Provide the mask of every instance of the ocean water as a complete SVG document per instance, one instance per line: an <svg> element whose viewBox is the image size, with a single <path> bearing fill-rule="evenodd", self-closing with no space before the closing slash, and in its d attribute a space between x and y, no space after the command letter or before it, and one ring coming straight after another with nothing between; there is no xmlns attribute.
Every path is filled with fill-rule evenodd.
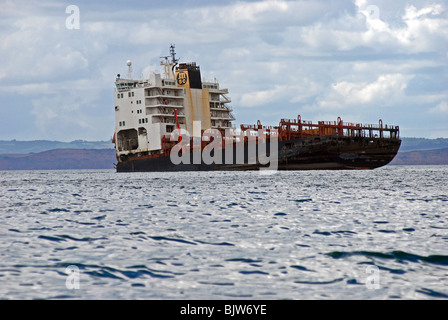
<svg viewBox="0 0 448 320"><path fill-rule="evenodd" d="M110 170L36 171L2 171L0 175L0 299L210 299L214 300L345 299L448 299L448 166L389 166L370 171L312 171L280 172L270 175L261 175L256 172L121 173Z"/></svg>

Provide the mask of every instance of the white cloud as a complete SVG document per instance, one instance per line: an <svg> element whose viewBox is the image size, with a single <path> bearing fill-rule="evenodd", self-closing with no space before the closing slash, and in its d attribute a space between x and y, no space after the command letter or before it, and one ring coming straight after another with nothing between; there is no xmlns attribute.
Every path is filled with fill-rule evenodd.
<svg viewBox="0 0 448 320"><path fill-rule="evenodd" d="M266 104L273 101L276 98L281 96L281 94L287 92L287 88L284 86L275 86L274 89L255 91L256 92L250 92L243 94L240 100L241 106L246 107L253 107Z"/></svg>
<svg viewBox="0 0 448 320"><path fill-rule="evenodd" d="M114 127L103 123L106 118L113 123L112 112L101 115L99 108L101 104L101 92L98 87L100 84L95 84L87 80L79 80L60 83L59 85L52 84L50 91L43 95L34 95L31 99L32 107L29 112L35 116L36 133L46 139L51 139L63 132L66 140L87 139L89 134L98 134L99 130L104 130L108 127ZM107 100L112 102L112 98ZM111 134L109 131L106 136Z"/></svg>
<svg viewBox="0 0 448 320"><path fill-rule="evenodd" d="M448 104L446 101L442 101L437 105L429 110L429 112L433 114L446 115L448 116Z"/></svg>
<svg viewBox="0 0 448 320"><path fill-rule="evenodd" d="M434 17L440 15L445 9L439 4L434 4L418 10L413 6L407 6L403 19L407 27L395 31L395 36L400 42L402 44L414 51L426 51L433 50L439 47L440 43L437 41L448 41L448 20Z"/></svg>
<svg viewBox="0 0 448 320"><path fill-rule="evenodd" d="M286 24L302 24L324 14L335 5L333 4L320 1L295 1L273 0L267 0L263 1L255 1L251 2L239 1L222 5L211 5L200 8L194 8L187 10L180 15L179 18L185 17L190 21L195 21L195 26L206 27L212 27L217 26L226 30L230 28L237 28L239 32L248 32L242 27L248 27L252 29L256 26L264 29L275 28L284 28Z"/></svg>
<svg viewBox="0 0 448 320"><path fill-rule="evenodd" d="M361 83L356 83L345 81L338 82L332 86L333 90L342 96L344 102L350 104L367 104L376 101L389 102L392 100L396 100L396 97L402 98L403 92L407 86L407 82L413 77L400 74L385 74L379 76L374 82L368 83L363 82Z"/></svg>
<svg viewBox="0 0 448 320"><path fill-rule="evenodd" d="M225 19L234 24L244 21L254 22L259 20L261 15L283 13L287 12L292 4L291 2L281 1L277 1L267 0L269 1L246 3L248 2L244 2L236 3L229 7L220 14L221 19Z"/></svg>
<svg viewBox="0 0 448 320"><path fill-rule="evenodd" d="M394 21L387 22L382 13L382 6L371 5L366 1L354 1L359 14L353 15L346 13L342 14L329 21L318 21L314 24L298 28L294 30L300 35L300 39L308 46L316 51L327 50L345 51L355 49L361 46L367 47L378 52L414 53L434 51L446 46L448 42L448 20L444 14L446 10L442 5L438 4L429 5L419 9L414 6L407 5L402 16Z"/></svg>

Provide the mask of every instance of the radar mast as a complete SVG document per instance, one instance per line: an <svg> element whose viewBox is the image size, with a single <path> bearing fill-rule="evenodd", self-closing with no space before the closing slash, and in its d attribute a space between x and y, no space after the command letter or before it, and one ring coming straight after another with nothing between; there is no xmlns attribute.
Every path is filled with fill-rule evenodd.
<svg viewBox="0 0 448 320"><path fill-rule="evenodd" d="M162 59L160 63L161 66L164 66L164 77L167 79L173 79L174 81L174 69L175 67L178 63L179 59L176 59L175 46L176 45L172 44L170 46L170 55L168 56L161 56ZM170 61L169 57L170 58L172 59Z"/></svg>

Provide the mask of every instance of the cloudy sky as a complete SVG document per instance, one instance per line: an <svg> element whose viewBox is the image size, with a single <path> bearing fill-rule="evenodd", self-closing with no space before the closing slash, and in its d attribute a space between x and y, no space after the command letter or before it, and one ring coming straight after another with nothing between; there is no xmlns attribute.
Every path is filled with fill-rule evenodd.
<svg viewBox="0 0 448 320"><path fill-rule="evenodd" d="M295 118L299 113L304 120L336 120L339 115L347 122L377 123L380 118L387 124L399 125L403 137L448 138L448 2L444 0L387 1L383 0L257 1L207 0L107 1L0 0L0 140L106 140L112 138L114 127L114 81L116 74L127 74L126 60L132 60L134 78L144 77L153 71L161 71L159 56L168 55L171 42L176 45L177 56L184 62L196 61L200 66L204 80L217 78L221 86L229 89L237 125L242 123L253 124L259 119L265 124L274 125L282 118ZM79 29L66 27L77 26L72 11L65 13L69 4L79 7Z"/></svg>

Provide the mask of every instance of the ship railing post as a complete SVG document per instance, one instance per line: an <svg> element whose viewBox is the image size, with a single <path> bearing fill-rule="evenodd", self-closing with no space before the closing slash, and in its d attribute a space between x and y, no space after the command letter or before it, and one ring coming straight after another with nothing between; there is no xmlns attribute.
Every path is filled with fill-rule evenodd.
<svg viewBox="0 0 448 320"><path fill-rule="evenodd" d="M381 118L379 121L379 136L382 140L383 136L383 123Z"/></svg>
<svg viewBox="0 0 448 320"><path fill-rule="evenodd" d="M338 135L341 136L343 135L343 123L341 118L339 116L337 120L338 130Z"/></svg>

